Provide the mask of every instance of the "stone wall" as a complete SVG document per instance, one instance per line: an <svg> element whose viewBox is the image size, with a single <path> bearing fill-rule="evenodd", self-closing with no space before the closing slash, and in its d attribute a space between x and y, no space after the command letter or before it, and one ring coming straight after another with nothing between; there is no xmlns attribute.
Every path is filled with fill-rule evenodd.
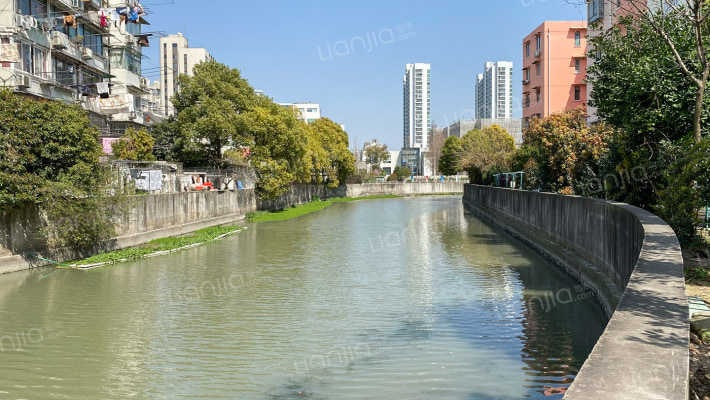
<svg viewBox="0 0 710 400"><path fill-rule="evenodd" d="M688 399L688 306L685 293L682 258L679 244L671 228L657 216L633 206L589 198L470 185L465 185L464 202L467 208L500 225L509 232L545 255L594 292L610 318L609 323L566 395L566 399Z"/></svg>

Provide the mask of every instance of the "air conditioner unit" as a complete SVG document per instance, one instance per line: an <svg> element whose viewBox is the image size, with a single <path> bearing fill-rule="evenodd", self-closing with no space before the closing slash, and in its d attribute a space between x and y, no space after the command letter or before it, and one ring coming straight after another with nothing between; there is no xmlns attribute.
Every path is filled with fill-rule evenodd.
<svg viewBox="0 0 710 400"><path fill-rule="evenodd" d="M56 31L52 31L51 35L51 39L52 47L55 48L60 49L64 49L68 47L69 45L69 41L68 37L64 33Z"/></svg>
<svg viewBox="0 0 710 400"><path fill-rule="evenodd" d="M540 50L536 50L534 54L534 57L539 57L541 53L541 51Z"/></svg>
<svg viewBox="0 0 710 400"><path fill-rule="evenodd" d="M30 88L31 84L31 78L28 76L21 76L18 82L18 88L21 89L26 89Z"/></svg>
<svg viewBox="0 0 710 400"><path fill-rule="evenodd" d="M85 59L89 59L93 58L93 52L90 48L84 47L83 49L82 58Z"/></svg>

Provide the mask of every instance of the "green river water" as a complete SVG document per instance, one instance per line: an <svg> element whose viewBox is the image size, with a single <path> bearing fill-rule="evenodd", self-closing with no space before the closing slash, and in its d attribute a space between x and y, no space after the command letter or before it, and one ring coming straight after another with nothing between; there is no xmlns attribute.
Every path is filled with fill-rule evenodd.
<svg viewBox="0 0 710 400"><path fill-rule="evenodd" d="M248 224L248 230L218 242L169 255L87 271L40 269L0 276L0 399L475 399L562 398L558 388L568 387L606 325L604 314L586 290L528 248L464 210L460 197L422 197L337 203L325 210L289 221Z"/></svg>

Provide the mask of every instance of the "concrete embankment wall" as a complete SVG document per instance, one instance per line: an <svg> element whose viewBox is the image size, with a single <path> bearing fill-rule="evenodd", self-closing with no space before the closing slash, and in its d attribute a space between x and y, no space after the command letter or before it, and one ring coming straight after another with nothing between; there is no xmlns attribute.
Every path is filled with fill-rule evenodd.
<svg viewBox="0 0 710 400"><path fill-rule="evenodd" d="M231 223L243 219L247 213L258 210L275 210L309 202L316 196L321 199L346 196L355 197L392 194L407 195L463 192L463 183L426 183L395 184L349 185L330 190L325 185L296 185L287 193L273 201L258 200L254 190L194 192L136 196L132 197L131 209L117 224L118 237L108 244L108 248L117 249L135 246L157 238L180 235L208 227ZM51 250L46 249L46 239L41 235L38 211L31 208L10 210L0 210L0 274L24 270L47 264L46 262L22 253L28 252L59 262L82 258L91 254L79 254L65 249Z"/></svg>
<svg viewBox="0 0 710 400"><path fill-rule="evenodd" d="M433 194L452 193L462 193L464 185L462 182L440 182L418 183L382 183L351 185L346 185L346 197L360 197L384 195L394 195L409 196Z"/></svg>
<svg viewBox="0 0 710 400"><path fill-rule="evenodd" d="M545 255L594 292L610 318L609 323L566 395L565 399L653 399L684 400L688 398L688 307L685 291L681 250L672 229L658 217L646 211L630 205L588 198L469 185L465 185L464 202L467 208L492 221Z"/></svg>

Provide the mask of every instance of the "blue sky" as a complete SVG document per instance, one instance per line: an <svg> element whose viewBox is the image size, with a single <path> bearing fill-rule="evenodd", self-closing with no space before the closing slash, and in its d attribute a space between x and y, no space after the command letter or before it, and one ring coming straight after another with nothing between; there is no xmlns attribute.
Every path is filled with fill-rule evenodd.
<svg viewBox="0 0 710 400"><path fill-rule="evenodd" d="M144 32L161 31L171 34L182 32L188 39L191 47L204 47L220 62L239 69L252 86L279 102L310 101L321 105L323 115L345 125L351 140L361 145L375 137L393 150L402 147L402 79L406 63L422 62L431 64L431 94L432 120L440 127L452 122L462 116L470 120L474 102L475 79L486 61L514 61L516 100L519 104L521 86L522 38L545 20L584 20L585 10L565 4L563 0L436 0L282 1L241 1L215 0L198 6L199 2L178 0L144 0L151 26L144 26ZM144 74L155 81L159 62L157 39L143 53L150 58L143 61ZM518 104L515 117L522 115Z"/></svg>

